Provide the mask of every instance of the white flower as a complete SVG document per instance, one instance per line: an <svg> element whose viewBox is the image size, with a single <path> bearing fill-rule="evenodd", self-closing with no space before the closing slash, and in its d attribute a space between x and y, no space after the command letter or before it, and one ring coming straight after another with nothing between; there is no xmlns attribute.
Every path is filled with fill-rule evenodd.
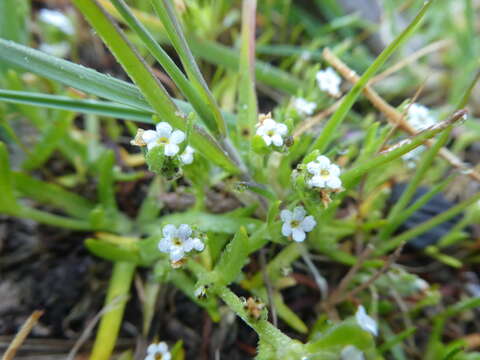
<svg viewBox="0 0 480 360"><path fill-rule="evenodd" d="M342 184L340 177L339 179L340 172L340 168L336 165L330 162L330 160L325 156L321 155L314 161L307 163L307 171L314 176L307 180L307 185L310 187L337 189L341 188Z"/></svg>
<svg viewBox="0 0 480 360"><path fill-rule="evenodd" d="M378 332L378 326L376 321L371 317L367 314L365 308L361 305L360 305L357 310L355 317L358 324L364 330L369 332L375 336L377 336Z"/></svg>
<svg viewBox="0 0 480 360"><path fill-rule="evenodd" d="M55 10L51 10L44 8L39 11L38 19L45 23L56 27L68 35L74 35L74 28L70 19L62 13Z"/></svg>
<svg viewBox="0 0 480 360"><path fill-rule="evenodd" d="M297 111L299 115L312 115L316 107L317 106L315 102L310 102L303 98L296 98L293 103L294 107Z"/></svg>
<svg viewBox="0 0 480 360"><path fill-rule="evenodd" d="M180 158L182 162L184 165L188 165L192 163L194 159L194 153L195 151L193 147L189 146L187 146L184 151L180 156Z"/></svg>
<svg viewBox="0 0 480 360"><path fill-rule="evenodd" d="M161 252L168 253L172 263L176 263L180 261L184 258L185 254L193 250L201 251L205 248L203 242L198 238L192 236L193 231L189 225L185 224L181 224L178 228L172 224L168 224L163 227L163 238L159 241L158 247Z"/></svg>
<svg viewBox="0 0 480 360"><path fill-rule="evenodd" d="M341 360L364 360L365 358L363 352L361 351L356 347L352 345L347 345L349 346L344 347L341 352Z"/></svg>
<svg viewBox="0 0 480 360"><path fill-rule="evenodd" d="M436 123L436 121L434 117L430 115L430 110L426 107L418 103L414 103L408 106L408 113L407 120L409 123L417 132L422 131L428 128Z"/></svg>
<svg viewBox="0 0 480 360"><path fill-rule="evenodd" d="M270 118L266 117L262 122L257 125L258 127L256 131L256 134L262 137L268 147L273 143L276 146L282 146L284 141L283 137L287 134L288 130L287 126L285 124L279 123Z"/></svg>
<svg viewBox="0 0 480 360"><path fill-rule="evenodd" d="M173 131L172 127L166 122L161 122L156 125L156 130L147 130L142 133L142 140L145 142L148 149L149 150L157 146L164 145L164 154L167 156L174 156L179 152L179 148L178 144L184 141L185 137L184 131L177 130Z"/></svg>
<svg viewBox="0 0 480 360"><path fill-rule="evenodd" d="M318 84L321 90L326 92L330 95L336 97L340 96L340 89L341 79L337 73L330 67L326 68L328 69L317 71L316 77Z"/></svg>
<svg viewBox="0 0 480 360"><path fill-rule="evenodd" d="M305 209L301 206L299 206L294 208L293 212L288 210L281 210L280 216L283 222L282 230L282 234L287 237L292 236L293 240L297 242L301 242L305 240L306 232L312 231L316 224L316 222L312 216L305 217L306 213Z"/></svg>
<svg viewBox="0 0 480 360"><path fill-rule="evenodd" d="M154 343L148 346L147 351L147 355L144 360L171 360L171 355L165 342L161 342L157 344Z"/></svg>

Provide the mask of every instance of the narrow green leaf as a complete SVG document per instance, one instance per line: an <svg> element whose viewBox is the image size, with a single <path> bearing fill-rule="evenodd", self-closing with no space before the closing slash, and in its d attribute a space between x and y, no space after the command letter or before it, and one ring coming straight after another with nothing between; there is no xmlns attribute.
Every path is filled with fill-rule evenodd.
<svg viewBox="0 0 480 360"><path fill-rule="evenodd" d="M239 74L240 77L239 82L237 117L237 134L239 141L239 145L246 152L250 146L250 139L254 131L254 127L257 122L258 117L257 110L257 100L255 88L255 77L254 73L255 59L255 37L256 15L256 0L244 0L242 10L242 29Z"/></svg>
<svg viewBox="0 0 480 360"><path fill-rule="evenodd" d="M368 68L358 81L344 98L341 104L326 124L320 135L316 140L312 146L312 150L317 149L323 154L334 137L335 131L345 118L363 89L371 78L397 49L412 35L417 28L421 20L432 3L432 1L427 1L415 18L401 34L385 49L382 52Z"/></svg>
<svg viewBox="0 0 480 360"><path fill-rule="evenodd" d="M237 278L246 262L248 257L248 246L249 240L245 228L241 227L234 237L232 241L228 243L220 258L220 259L214 270L218 275L218 280L215 285L227 285Z"/></svg>
<svg viewBox="0 0 480 360"><path fill-rule="evenodd" d="M113 169L115 165L115 158L114 154L112 150L108 150L102 154L98 161L99 173L98 193L98 197L105 210L109 213L117 213L118 211L115 196L115 185L114 180Z"/></svg>
<svg viewBox="0 0 480 360"><path fill-rule="evenodd" d="M184 95L192 105L195 110L204 121L211 132L218 133L215 117L210 111L208 107L195 89L187 79L182 72L169 56L158 43L153 36L133 14L123 0L112 0L112 3L124 20L139 37L152 55L161 65L172 79Z"/></svg>
<svg viewBox="0 0 480 360"><path fill-rule="evenodd" d="M81 218L86 218L93 209L95 205L81 196L65 190L57 185L43 182L20 172L13 172L13 181L15 188L21 195L37 201L41 203L52 205L63 210L68 214Z"/></svg>
<svg viewBox="0 0 480 360"><path fill-rule="evenodd" d="M115 244L100 240L91 238L87 238L84 243L86 248L95 255L101 258L111 261L124 261L131 262L136 264L140 264L140 258L138 254L138 251L133 248L125 248Z"/></svg>
<svg viewBox="0 0 480 360"><path fill-rule="evenodd" d="M192 54L175 12L173 5L170 0L150 0L153 6L160 19L171 42L178 54L189 78L192 82L196 89L202 96L208 105L216 123L216 132L226 137L226 125L218 106L205 81Z"/></svg>
<svg viewBox="0 0 480 360"><path fill-rule="evenodd" d="M18 206L13 190L14 189L10 165L8 156L8 152L6 146L3 142L0 142L0 187L1 191L0 202L0 210L11 214L15 213Z"/></svg>

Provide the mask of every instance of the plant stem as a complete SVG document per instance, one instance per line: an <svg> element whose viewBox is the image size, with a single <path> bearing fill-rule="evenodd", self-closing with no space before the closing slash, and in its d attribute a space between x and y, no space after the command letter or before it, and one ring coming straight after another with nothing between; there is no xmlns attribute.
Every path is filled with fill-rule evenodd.
<svg viewBox="0 0 480 360"><path fill-rule="evenodd" d="M128 262L116 262L114 264L105 303L104 312L97 333L93 349L89 359L93 360L107 360L111 357L120 328L132 281L135 270L135 264Z"/></svg>

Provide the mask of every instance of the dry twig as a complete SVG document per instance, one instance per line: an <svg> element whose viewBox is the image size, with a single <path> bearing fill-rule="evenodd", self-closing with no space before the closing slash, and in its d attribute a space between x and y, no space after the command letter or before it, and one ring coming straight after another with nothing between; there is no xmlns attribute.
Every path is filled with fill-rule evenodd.
<svg viewBox="0 0 480 360"><path fill-rule="evenodd" d="M38 310L33 312L23 325L10 344L3 356L1 360L11 360L15 357L16 353L40 318L43 314L43 311Z"/></svg>

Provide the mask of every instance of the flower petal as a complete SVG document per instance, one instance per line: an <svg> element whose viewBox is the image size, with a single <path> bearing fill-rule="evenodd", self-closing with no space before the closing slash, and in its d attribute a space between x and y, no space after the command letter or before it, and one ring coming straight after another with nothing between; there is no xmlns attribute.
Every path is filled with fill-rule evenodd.
<svg viewBox="0 0 480 360"><path fill-rule="evenodd" d="M308 232L312 231L316 224L316 221L315 221L313 216L308 216L300 223L300 227L304 230L302 231Z"/></svg>
<svg viewBox="0 0 480 360"><path fill-rule="evenodd" d="M288 127L285 124L281 123L277 123L276 128L276 132L280 135L286 135L288 131Z"/></svg>
<svg viewBox="0 0 480 360"><path fill-rule="evenodd" d="M205 247L204 243L198 238L193 238L193 248L198 251L203 251Z"/></svg>
<svg viewBox="0 0 480 360"><path fill-rule="evenodd" d="M316 160L319 165L322 169L326 169L330 166L331 162L330 161L326 156L321 155L319 156L318 156Z"/></svg>
<svg viewBox="0 0 480 360"><path fill-rule="evenodd" d="M340 175L340 169L337 165L333 164L331 164L329 168L329 171L330 175L337 177Z"/></svg>
<svg viewBox="0 0 480 360"><path fill-rule="evenodd" d="M305 209L301 206L298 206L294 208L293 213L293 219L299 221L303 220L306 214L306 213Z"/></svg>
<svg viewBox="0 0 480 360"><path fill-rule="evenodd" d="M301 229L297 228L294 228L292 232L292 237L295 242L302 242L304 241L306 236L305 232Z"/></svg>
<svg viewBox="0 0 480 360"><path fill-rule="evenodd" d="M282 235L289 237L292 233L292 228L290 222L285 222L282 226Z"/></svg>
<svg viewBox="0 0 480 360"><path fill-rule="evenodd" d="M320 166L317 162L313 161L308 163L307 164L307 171L311 174L315 175L319 175L321 169Z"/></svg>
<svg viewBox="0 0 480 360"><path fill-rule="evenodd" d="M341 352L341 360L364 360L365 358L363 352L361 351L356 347L352 345L347 345L349 346L344 347Z"/></svg>
<svg viewBox="0 0 480 360"><path fill-rule="evenodd" d="M171 246L171 240L168 238L162 238L158 244L158 247L159 251L166 253L170 252Z"/></svg>
<svg viewBox="0 0 480 360"><path fill-rule="evenodd" d="M177 262L181 260L184 256L185 255L184 250L182 246L173 246L171 247L170 256L170 260L173 262Z"/></svg>
<svg viewBox="0 0 480 360"><path fill-rule="evenodd" d="M179 130L175 130L170 136L170 142L174 144L178 144L184 141L185 139L185 134L183 131Z"/></svg>
<svg viewBox="0 0 480 360"><path fill-rule="evenodd" d="M192 230L190 226L186 224L181 224L178 228L178 236L183 240L185 240L189 238L192 233Z"/></svg>
<svg viewBox="0 0 480 360"><path fill-rule="evenodd" d="M377 336L378 332L378 326L375 320L367 314L365 308L361 305L360 305L357 310L355 317L358 324L364 330L369 332L375 336Z"/></svg>
<svg viewBox="0 0 480 360"><path fill-rule="evenodd" d="M323 177L319 176L315 176L313 177L307 181L307 185L311 187L316 187L321 188L325 187L325 180Z"/></svg>
<svg viewBox="0 0 480 360"><path fill-rule="evenodd" d="M291 221L293 216L293 213L290 211L286 209L285 209L280 212L280 217L284 222Z"/></svg>
<svg viewBox="0 0 480 360"><path fill-rule="evenodd" d="M267 135L263 135L262 137L265 142L267 146L270 146L272 142L272 138L271 137Z"/></svg>
<svg viewBox="0 0 480 360"><path fill-rule="evenodd" d="M174 237L176 235L177 229L175 225L171 224L168 224L164 226L162 230L163 235L168 238Z"/></svg>
<svg viewBox="0 0 480 360"><path fill-rule="evenodd" d="M271 138L274 145L277 146L282 146L283 144L283 138L278 134L274 134Z"/></svg>
<svg viewBox="0 0 480 360"><path fill-rule="evenodd" d="M159 137L165 137L169 138L172 131L172 128L170 124L166 122L161 122L156 125L156 132L157 132Z"/></svg>
<svg viewBox="0 0 480 360"><path fill-rule="evenodd" d="M157 350L157 344L153 343L149 345L147 349L147 352L150 356L150 354L154 354Z"/></svg>
<svg viewBox="0 0 480 360"><path fill-rule="evenodd" d="M179 150L179 149L178 145L171 143L166 145L165 144L164 154L167 156L173 156L177 154Z"/></svg>
<svg viewBox="0 0 480 360"><path fill-rule="evenodd" d="M168 347L166 343L164 342L160 342L157 346L157 351L158 351L162 353L164 353L168 352Z"/></svg>
<svg viewBox="0 0 480 360"><path fill-rule="evenodd" d="M157 138L158 140L158 135L156 131L151 130L147 130L142 133L141 137L144 142L148 144L152 142L156 142Z"/></svg>
<svg viewBox="0 0 480 360"><path fill-rule="evenodd" d="M330 176L326 181L326 186L332 189L337 189L341 188L342 184L341 180L339 177L335 176Z"/></svg>

